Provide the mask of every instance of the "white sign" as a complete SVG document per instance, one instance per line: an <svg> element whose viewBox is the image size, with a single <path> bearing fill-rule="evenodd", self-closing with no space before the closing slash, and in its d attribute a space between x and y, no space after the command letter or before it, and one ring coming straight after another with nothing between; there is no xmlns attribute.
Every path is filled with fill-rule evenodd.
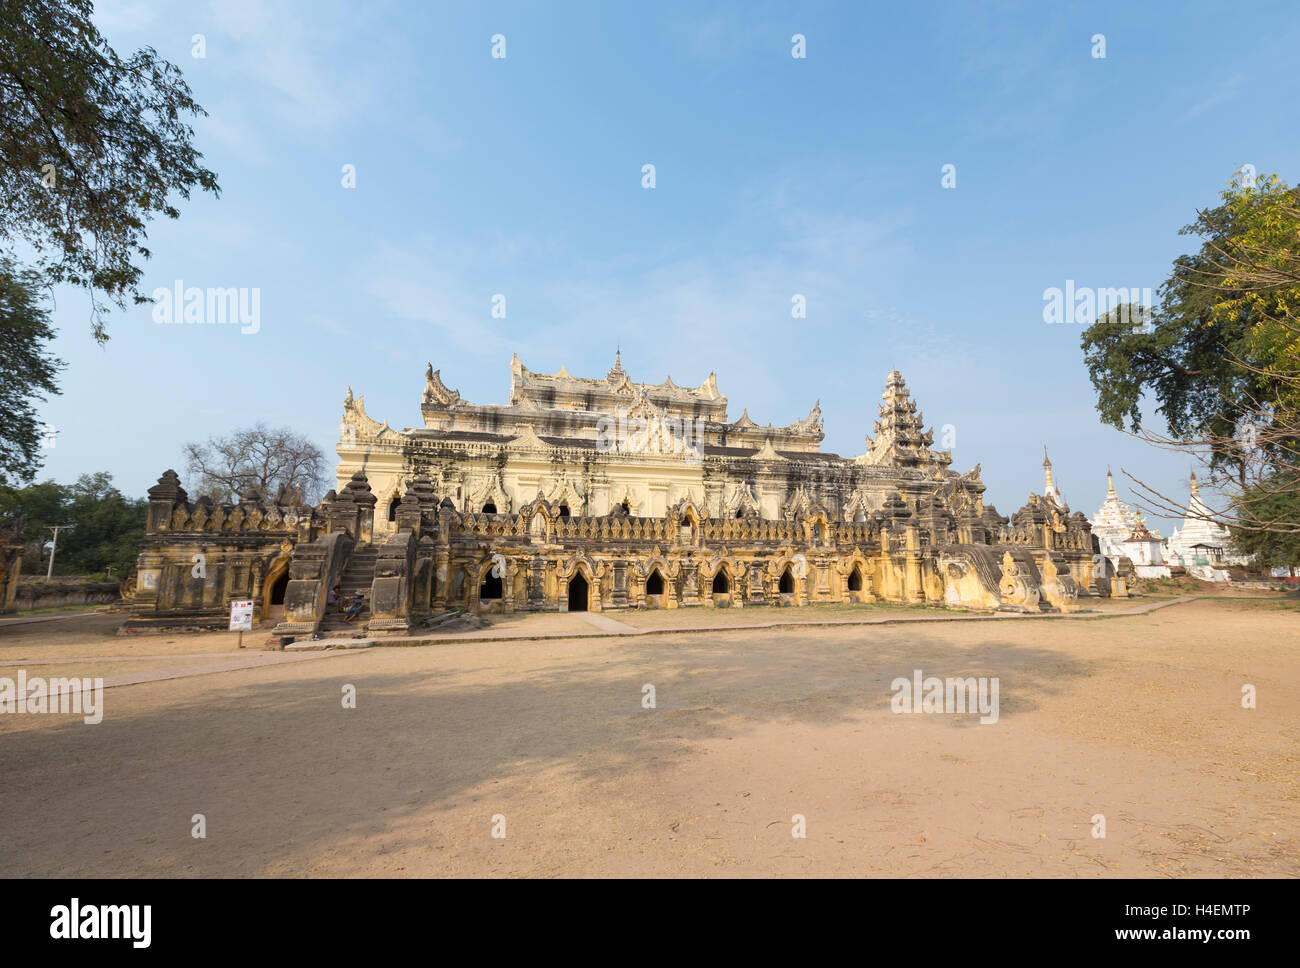
<svg viewBox="0 0 1300 968"><path fill-rule="evenodd" d="M252 630L253 600L232 600L230 607L230 619L229 630L233 631Z"/></svg>

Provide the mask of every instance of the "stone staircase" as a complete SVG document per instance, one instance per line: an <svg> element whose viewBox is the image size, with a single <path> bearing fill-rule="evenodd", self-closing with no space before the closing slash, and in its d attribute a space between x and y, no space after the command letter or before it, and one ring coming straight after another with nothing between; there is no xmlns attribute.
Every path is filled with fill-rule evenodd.
<svg viewBox="0 0 1300 968"><path fill-rule="evenodd" d="M366 605L351 622L344 622L344 614L337 605L329 607L319 627L319 632L324 635L337 634L352 634L364 632L371 616L369 603L378 552L372 546L354 550L348 560L339 581L341 598L345 600L357 592L363 592L366 598Z"/></svg>

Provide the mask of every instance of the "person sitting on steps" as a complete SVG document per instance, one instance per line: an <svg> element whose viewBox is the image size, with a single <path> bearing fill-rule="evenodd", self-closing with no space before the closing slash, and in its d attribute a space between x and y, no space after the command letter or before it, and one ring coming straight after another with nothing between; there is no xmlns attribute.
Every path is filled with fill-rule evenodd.
<svg viewBox="0 0 1300 968"><path fill-rule="evenodd" d="M350 622L358 615L365 605L364 592L358 591L352 596L345 615L345 622Z"/></svg>

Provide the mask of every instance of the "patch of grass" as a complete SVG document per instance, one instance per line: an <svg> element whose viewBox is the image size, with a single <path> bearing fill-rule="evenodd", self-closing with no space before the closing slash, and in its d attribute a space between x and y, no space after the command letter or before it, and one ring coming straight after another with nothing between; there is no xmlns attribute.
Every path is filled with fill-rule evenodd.
<svg viewBox="0 0 1300 968"><path fill-rule="evenodd" d="M778 616L783 613L802 614L814 613L823 616L840 616L851 617L871 613L954 614L979 614L973 610L949 607L935 604L924 605L883 602L876 602L864 604L848 603L811 602L802 606L744 605L743 611L751 613L756 612ZM719 613L732 609L718 609Z"/></svg>
<svg viewBox="0 0 1300 968"><path fill-rule="evenodd" d="M33 610L29 610L13 613L13 617L24 617L50 614L91 611L104 607L100 604L85 604L83 605L61 606Z"/></svg>

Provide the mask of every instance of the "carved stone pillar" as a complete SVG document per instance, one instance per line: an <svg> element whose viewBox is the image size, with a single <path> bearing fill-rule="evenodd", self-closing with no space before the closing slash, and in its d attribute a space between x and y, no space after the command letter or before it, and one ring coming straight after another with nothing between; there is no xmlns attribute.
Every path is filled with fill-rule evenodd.
<svg viewBox="0 0 1300 968"><path fill-rule="evenodd" d="M629 605L629 597L627 583L627 562L622 560L613 561L612 572L612 588L610 600L608 607L612 609L627 609Z"/></svg>
<svg viewBox="0 0 1300 968"><path fill-rule="evenodd" d="M530 611L542 611L545 607L545 561L542 555L534 555L529 560L528 591L528 607Z"/></svg>
<svg viewBox="0 0 1300 968"><path fill-rule="evenodd" d="M915 524L909 521L905 534L906 558L906 601L911 604L923 604L925 600L924 588L922 578L919 532Z"/></svg>

